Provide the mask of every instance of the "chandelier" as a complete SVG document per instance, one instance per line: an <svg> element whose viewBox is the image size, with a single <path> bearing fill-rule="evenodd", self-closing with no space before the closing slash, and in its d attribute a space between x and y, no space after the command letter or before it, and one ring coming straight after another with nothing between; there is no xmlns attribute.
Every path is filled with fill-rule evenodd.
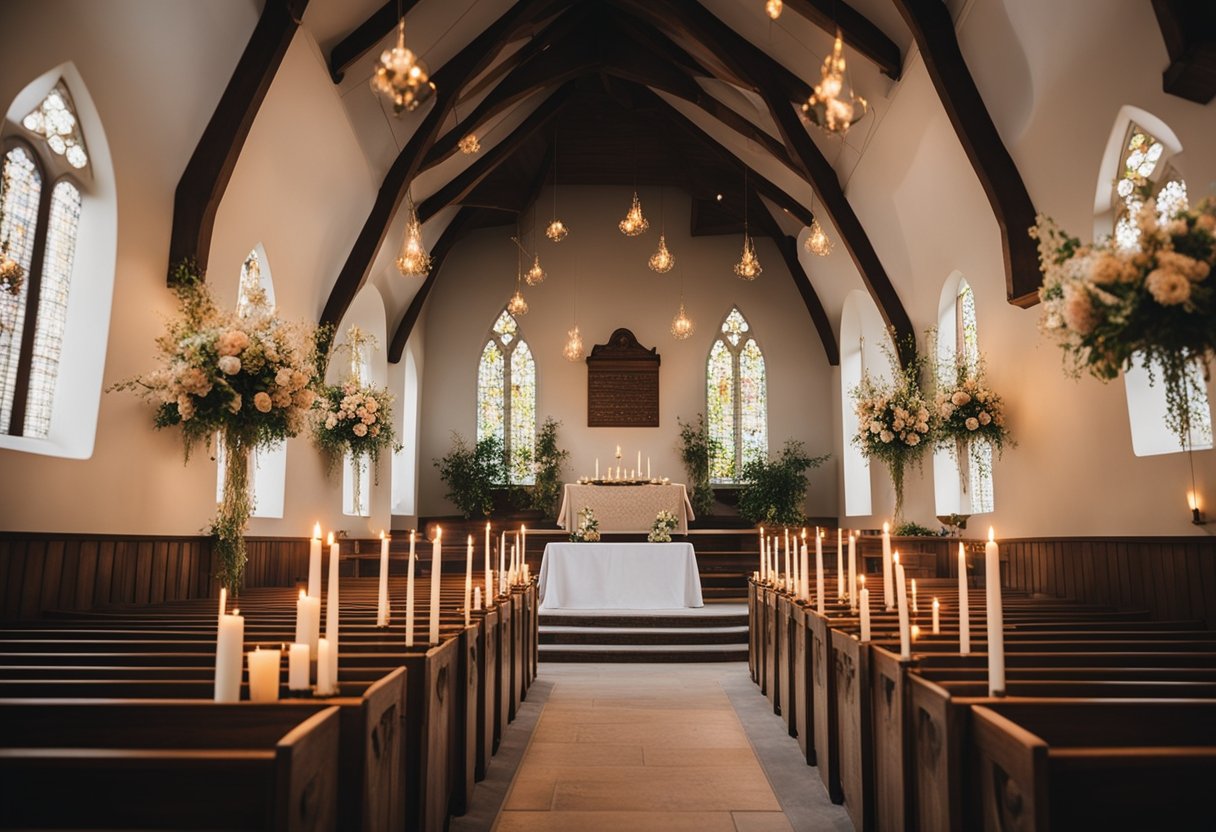
<svg viewBox="0 0 1216 832"><path fill-rule="evenodd" d="M572 329L568 330L568 337L563 349L563 355L569 362L576 362L580 360L584 357L584 346L582 337L580 333L577 323Z"/></svg>
<svg viewBox="0 0 1216 832"><path fill-rule="evenodd" d="M817 219L814 219L810 228L810 232L805 241L804 246L808 252L818 256L826 256L831 253L834 245L823 229Z"/></svg>
<svg viewBox="0 0 1216 832"><path fill-rule="evenodd" d="M691 336L695 329L695 323L687 316L683 300L681 300L677 315L673 318L670 331L673 337L678 340L685 340Z"/></svg>
<svg viewBox="0 0 1216 832"><path fill-rule="evenodd" d="M461 152L466 155L472 155L478 153L481 148L479 140L475 133L469 133L459 140L458 145Z"/></svg>
<svg viewBox="0 0 1216 832"><path fill-rule="evenodd" d="M648 264L650 269L658 273L667 273L675 266L675 258L669 251L665 242L665 235L661 234L658 249L649 259Z"/></svg>
<svg viewBox="0 0 1216 832"><path fill-rule="evenodd" d="M846 63L843 53L843 44L841 32L838 28L832 52L824 61L819 84L815 85L811 95L801 109L807 119L826 131L843 135L851 125L866 114L868 105L863 97L855 95L850 87L846 90Z"/></svg>
<svg viewBox="0 0 1216 832"><path fill-rule="evenodd" d="M772 20L776 20L781 16L783 9L783 4L782 0L767 0L764 7L767 14Z"/></svg>
<svg viewBox="0 0 1216 832"><path fill-rule="evenodd" d="M428 100L436 92L436 87L429 79L429 71L424 62L405 46L405 20L402 14L398 26L396 46L383 51L370 81L370 86L373 92L384 96L392 102L394 114L399 116L402 111L413 111Z"/></svg>
<svg viewBox="0 0 1216 832"><path fill-rule="evenodd" d="M517 280L517 288L507 304L507 310L513 316L518 317L527 314L529 307L518 285Z"/></svg>
<svg viewBox="0 0 1216 832"><path fill-rule="evenodd" d="M407 195L407 217L404 237L401 250L396 262L397 269L405 276L425 277L431 268L431 259L426 249L422 235L421 226L412 197Z"/></svg>
<svg viewBox="0 0 1216 832"><path fill-rule="evenodd" d="M631 208L625 217L618 225L621 232L627 236L639 236L649 228L649 221L643 216L639 198L635 189L633 196Z"/></svg>
<svg viewBox="0 0 1216 832"><path fill-rule="evenodd" d="M525 273L524 278L526 282L530 287L535 286L543 282L546 278L546 274L539 261L539 254L534 257L534 262L530 269Z"/></svg>
<svg viewBox="0 0 1216 832"><path fill-rule="evenodd" d="M755 280L763 271L756 255L752 239L745 229L744 241L741 259L734 267L735 274L742 279L749 281Z"/></svg>
<svg viewBox="0 0 1216 832"><path fill-rule="evenodd" d="M546 229L545 233L547 238L553 242L558 243L565 239L568 234L568 229L561 220L557 218L557 138L555 134L554 140L553 183L553 219Z"/></svg>

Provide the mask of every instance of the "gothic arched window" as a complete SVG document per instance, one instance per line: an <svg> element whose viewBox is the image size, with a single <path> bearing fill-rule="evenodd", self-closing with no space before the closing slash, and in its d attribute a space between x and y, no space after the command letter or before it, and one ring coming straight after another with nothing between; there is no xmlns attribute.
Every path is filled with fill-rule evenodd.
<svg viewBox="0 0 1216 832"><path fill-rule="evenodd" d="M516 319L504 309L494 323L481 353L478 365L477 416L477 442L489 437L497 437L502 442L510 483L531 484L534 480L533 457L536 428L536 365L531 349L523 337Z"/></svg>
<svg viewBox="0 0 1216 832"><path fill-rule="evenodd" d="M720 333L711 346L707 362L707 419L709 435L716 443L717 452L710 457L710 480L717 482L736 481L747 461L766 458L768 452L767 433L767 403L765 358L748 322L737 307L732 308L721 324Z"/></svg>

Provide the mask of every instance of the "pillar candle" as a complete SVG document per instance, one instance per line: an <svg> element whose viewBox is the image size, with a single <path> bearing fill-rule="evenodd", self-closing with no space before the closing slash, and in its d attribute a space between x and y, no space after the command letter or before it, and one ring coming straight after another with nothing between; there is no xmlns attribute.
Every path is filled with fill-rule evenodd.
<svg viewBox="0 0 1216 832"><path fill-rule="evenodd" d="M802 536L800 555L799 574L799 597L804 601L809 601L808 549L806 538L806 531L804 528Z"/></svg>
<svg viewBox="0 0 1216 832"><path fill-rule="evenodd" d="M321 535L320 523L316 523L313 532L313 536L310 540L308 583L308 595L320 599L322 590L321 575L322 564Z"/></svg>
<svg viewBox="0 0 1216 832"><path fill-rule="evenodd" d="M932 602L932 631L934 635L940 635L940 604L939 599L935 597Z"/></svg>
<svg viewBox="0 0 1216 832"><path fill-rule="evenodd" d="M958 549L959 601L960 655L969 655L971 651L970 646L969 603L966 558L964 544L960 541Z"/></svg>
<svg viewBox="0 0 1216 832"><path fill-rule="evenodd" d="M595 479L600 479L599 468L599 462L597 457L595 460Z"/></svg>
<svg viewBox="0 0 1216 832"><path fill-rule="evenodd" d="M279 698L281 663L281 652L277 649L262 650L255 646L256 650L246 653L251 701L258 702L277 702Z"/></svg>
<svg viewBox="0 0 1216 832"><path fill-rule="evenodd" d="M914 577L911 581L911 608L913 613L918 613L917 588L916 580Z"/></svg>
<svg viewBox="0 0 1216 832"><path fill-rule="evenodd" d="M493 597L493 586L491 542L491 525L488 521L486 525L485 544L485 555L484 598L488 607Z"/></svg>
<svg viewBox="0 0 1216 832"><path fill-rule="evenodd" d="M851 609L855 611L857 608L857 583L856 578L857 572L856 565L856 533L851 531L849 536L848 547L848 588Z"/></svg>
<svg viewBox="0 0 1216 832"><path fill-rule="evenodd" d="M507 548L506 543L506 530L501 533L499 552L499 594L505 594L506 590L506 578L507 574L506 555Z"/></svg>
<svg viewBox="0 0 1216 832"><path fill-rule="evenodd" d="M521 525L520 535L519 566L521 573L526 562L526 526Z"/></svg>
<svg viewBox="0 0 1216 832"><path fill-rule="evenodd" d="M231 614L225 614L220 617L218 625L214 688L214 699L218 702L236 702L240 700L244 627L244 620L237 609Z"/></svg>
<svg viewBox="0 0 1216 832"><path fill-rule="evenodd" d="M651 478L651 461L649 455L647 458L647 474L646 476L649 481Z"/></svg>
<svg viewBox="0 0 1216 832"><path fill-rule="evenodd" d="M760 553L760 577L761 581L767 581L767 569L766 544L765 536L763 527L760 527L758 536Z"/></svg>
<svg viewBox="0 0 1216 832"><path fill-rule="evenodd" d="M896 587L900 638L901 658L907 659L911 657L910 642L909 614L905 579L903 566L899 562L898 553L893 553L893 565Z"/></svg>
<svg viewBox="0 0 1216 832"><path fill-rule="evenodd" d="M482 600L481 587L479 586L474 588L474 592L473 609L480 611L482 608Z"/></svg>
<svg viewBox="0 0 1216 832"><path fill-rule="evenodd" d="M332 668L330 644L326 638L320 638L318 645L317 695L322 696L331 696L334 692L334 685L332 677Z"/></svg>
<svg viewBox="0 0 1216 832"><path fill-rule="evenodd" d="M817 610L822 616L825 612L825 594L823 564L823 532L817 529L816 542L816 588Z"/></svg>
<svg viewBox="0 0 1216 832"><path fill-rule="evenodd" d="M641 468L641 454L639 449L637 455L637 471L640 472Z"/></svg>
<svg viewBox="0 0 1216 832"><path fill-rule="evenodd" d="M330 553L326 609L326 638L329 644L329 671L330 691L336 690L338 682L339 624L340 603L339 598L339 575L340 545L334 540L332 531L329 535Z"/></svg>
<svg viewBox="0 0 1216 832"><path fill-rule="evenodd" d="M321 598L307 595L301 589L297 603L297 614L295 642L303 644L307 647L310 653L310 658L315 657L317 640L319 636Z"/></svg>
<svg viewBox="0 0 1216 832"><path fill-rule="evenodd" d="M414 618L415 606L415 567L416 563L415 548L415 531L411 530L410 535L407 571L406 627L406 647L413 647L415 638L414 632L415 624Z"/></svg>
<svg viewBox="0 0 1216 832"><path fill-rule="evenodd" d="M435 536L432 543L432 556L428 643L437 644L439 640L439 620L441 581L441 528L437 527Z"/></svg>
<svg viewBox="0 0 1216 832"><path fill-rule="evenodd" d="M468 623L472 600L472 577L474 541L471 534L467 536L466 569L464 586L463 605L465 612L466 625Z"/></svg>
<svg viewBox="0 0 1216 832"><path fill-rule="evenodd" d="M844 554L842 530L838 529L837 560L837 596L839 600L845 598L845 577Z"/></svg>
<svg viewBox="0 0 1216 832"><path fill-rule="evenodd" d="M1004 695L1005 687L1005 663L1003 637L1003 614L1000 582L999 559L999 548L995 541L994 530L990 528L988 541L985 547L985 572L987 611L987 645L989 669L989 695L994 696Z"/></svg>
<svg viewBox="0 0 1216 832"><path fill-rule="evenodd" d="M385 535L384 529L380 533L381 550L380 555L380 572L378 590L377 627L387 627L390 619L390 608L388 594L389 548L389 540Z"/></svg>
<svg viewBox="0 0 1216 832"><path fill-rule="evenodd" d="M871 628L869 598L869 590L865 586L865 577L863 574L860 579L861 585L860 594L861 638L862 643L871 641Z"/></svg>
<svg viewBox="0 0 1216 832"><path fill-rule="evenodd" d="M791 556L789 542L789 530L787 527L784 531L784 573L786 581L788 582L791 572Z"/></svg>
<svg viewBox="0 0 1216 832"><path fill-rule="evenodd" d="M289 664L288 689L292 691L301 691L308 690L310 686L310 646L306 643L297 642L289 645Z"/></svg>
<svg viewBox="0 0 1216 832"><path fill-rule="evenodd" d="M889 523L884 521L882 539L882 560L884 600L885 607L889 610L894 607L894 592L891 555L891 545L889 529Z"/></svg>

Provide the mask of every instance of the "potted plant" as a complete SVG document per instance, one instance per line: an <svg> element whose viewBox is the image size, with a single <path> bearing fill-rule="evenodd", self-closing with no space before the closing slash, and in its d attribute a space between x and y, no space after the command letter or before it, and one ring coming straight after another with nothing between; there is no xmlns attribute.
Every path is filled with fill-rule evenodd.
<svg viewBox="0 0 1216 832"><path fill-rule="evenodd" d="M561 423L549 417L545 421L538 434L535 449L535 483L532 489L531 500L532 507L541 511L544 517L549 520L556 518L562 489L561 471L569 456L569 451L559 448L557 442L557 430Z"/></svg>
<svg viewBox="0 0 1216 832"><path fill-rule="evenodd" d="M710 480L710 459L718 451L719 443L709 435L703 414L698 413L695 422L685 423L678 419L681 440L680 453L688 475L689 499L695 515L702 518L712 513L714 502L714 494Z"/></svg>
<svg viewBox="0 0 1216 832"><path fill-rule="evenodd" d="M788 440L780 454L773 461L762 457L747 460L742 470L743 485L739 493L739 511L741 516L754 525L777 526L802 526L805 519L804 506L807 487L807 471L820 465L829 458L830 454L814 457L807 455L803 442Z"/></svg>
<svg viewBox="0 0 1216 832"><path fill-rule="evenodd" d="M445 496L455 504L466 519L478 516L489 516L494 510L494 491L506 482L506 472L502 443L497 437L486 437L471 447L459 433L453 432L453 447L444 457L433 461L449 491Z"/></svg>

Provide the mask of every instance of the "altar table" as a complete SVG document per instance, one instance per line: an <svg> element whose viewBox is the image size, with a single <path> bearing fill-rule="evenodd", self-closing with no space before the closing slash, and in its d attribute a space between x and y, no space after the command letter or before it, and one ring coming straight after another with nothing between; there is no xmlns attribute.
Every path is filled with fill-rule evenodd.
<svg viewBox="0 0 1216 832"><path fill-rule="evenodd" d="M579 526L578 512L585 507L591 508L602 532L650 532L659 511L668 510L678 519L678 525L674 533L687 534L689 521L695 518L684 484L597 485L593 484L565 483L562 504L558 514L558 527L573 530Z"/></svg>
<svg viewBox="0 0 1216 832"><path fill-rule="evenodd" d="M540 609L651 610L677 609L703 606L699 572L692 544L686 542L668 543L602 543L548 543L545 548L539 576Z"/></svg>

